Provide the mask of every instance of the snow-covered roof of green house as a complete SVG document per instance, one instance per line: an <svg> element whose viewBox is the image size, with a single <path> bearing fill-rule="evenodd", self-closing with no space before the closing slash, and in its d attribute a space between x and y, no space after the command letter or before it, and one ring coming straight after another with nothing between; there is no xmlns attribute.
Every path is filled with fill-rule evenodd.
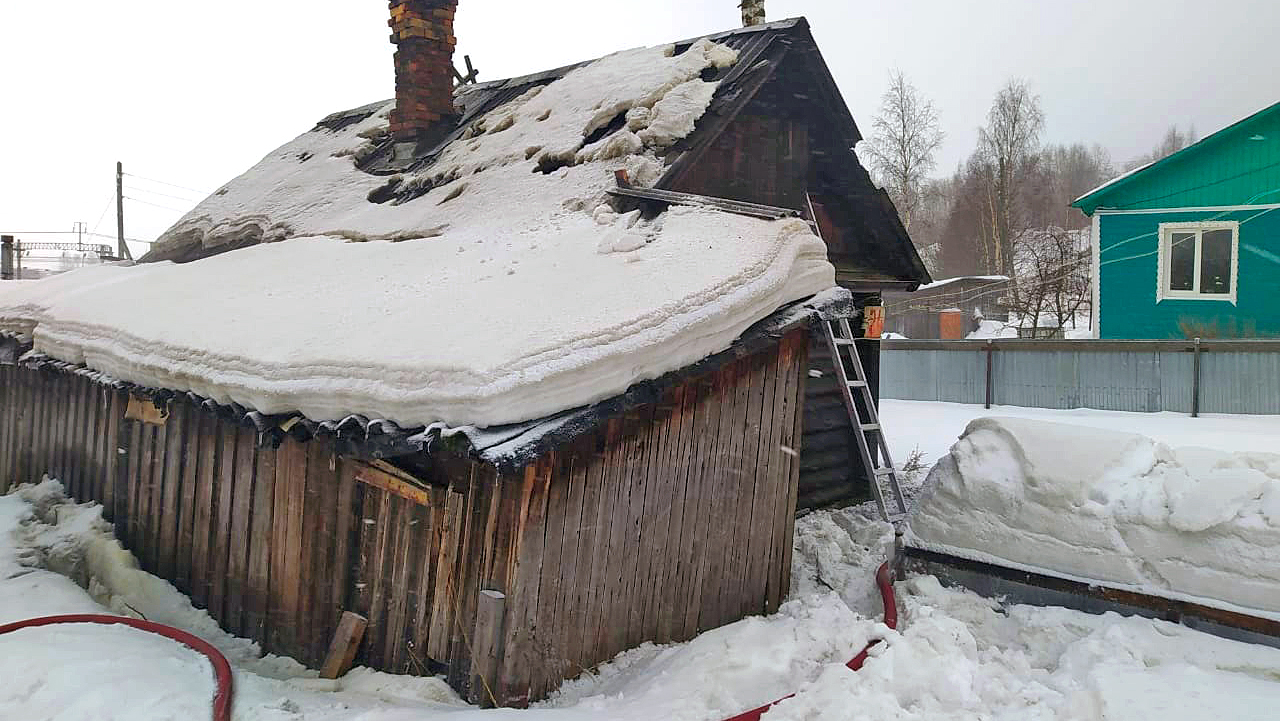
<svg viewBox="0 0 1280 721"><path fill-rule="evenodd" d="M1280 202L1280 101L1166 157L1135 169L1108 182L1075 200L1072 205L1088 215L1099 209L1125 210L1243 205Z"/></svg>

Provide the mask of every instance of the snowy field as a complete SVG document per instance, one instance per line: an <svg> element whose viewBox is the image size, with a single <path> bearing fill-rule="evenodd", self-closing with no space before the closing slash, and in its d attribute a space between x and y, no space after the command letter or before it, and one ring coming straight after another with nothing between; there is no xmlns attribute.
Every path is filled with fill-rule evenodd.
<svg viewBox="0 0 1280 721"><path fill-rule="evenodd" d="M902 465L917 448L923 454L922 459L926 469L936 463L953 445L971 420L989 416L1022 418L1080 425L1094 428L1143 434L1172 447L1197 446L1232 452L1275 452L1280 450L1280 416L1205 414L1198 418L1173 412L1145 413L1085 409L1061 410L996 405L987 410L981 405L883 399L880 410L895 462Z"/></svg>
<svg viewBox="0 0 1280 721"><path fill-rule="evenodd" d="M1218 639L1162 622L1021 606L1006 607L970 594L941 588L932 577L913 577L897 584L901 615L900 633L881 626L869 576L892 532L852 511L814 513L798 521L792 597L774 617L748 619L705 634L689 643L631 650L589 675L566 683L554 698L529 711L482 711L463 705L441 680L399 677L357 669L338 681L323 681L286 658L259 658L254 644L225 634L169 585L141 571L113 539L96 506L69 504L53 481L0 498L0 622L69 611L139 615L194 632L221 648L236 667L234 717L242 721L358 719L368 721L441 719L459 716L552 719L678 719L715 721L798 690L798 695L771 710L764 719L1150 719L1271 719L1280 700L1280 651ZM198 719L207 717L213 679L202 657L176 644L124 627L65 626L24 630L0 637L0 719ZM860 673L843 665L870 638L884 638Z"/></svg>

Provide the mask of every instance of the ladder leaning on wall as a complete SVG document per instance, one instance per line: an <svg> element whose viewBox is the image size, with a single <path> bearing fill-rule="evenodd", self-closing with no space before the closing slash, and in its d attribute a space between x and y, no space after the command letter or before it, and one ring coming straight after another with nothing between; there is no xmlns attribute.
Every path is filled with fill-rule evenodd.
<svg viewBox="0 0 1280 721"><path fill-rule="evenodd" d="M846 318L823 321L823 329L855 440L863 465L869 472L873 494L882 518L890 523L897 523L906 517L907 509L873 396L855 344L855 337ZM879 454L873 455L867 433L874 432ZM861 391L865 414L860 412L854 395L854 391ZM888 506L884 484L886 480L894 506L892 510ZM847 348L848 363L840 351Z"/></svg>

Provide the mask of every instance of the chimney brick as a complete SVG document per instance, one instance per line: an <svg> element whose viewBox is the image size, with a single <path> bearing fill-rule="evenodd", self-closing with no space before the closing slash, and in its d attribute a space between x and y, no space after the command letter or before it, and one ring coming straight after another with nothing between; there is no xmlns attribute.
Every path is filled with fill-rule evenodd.
<svg viewBox="0 0 1280 721"><path fill-rule="evenodd" d="M413 139L443 120L455 121L457 114L453 104L454 84L452 58L456 40L453 34L453 20L458 0L390 0L390 17L388 24L392 30L391 41L396 47L394 62L396 77L396 105L391 114L391 132L399 139Z"/></svg>

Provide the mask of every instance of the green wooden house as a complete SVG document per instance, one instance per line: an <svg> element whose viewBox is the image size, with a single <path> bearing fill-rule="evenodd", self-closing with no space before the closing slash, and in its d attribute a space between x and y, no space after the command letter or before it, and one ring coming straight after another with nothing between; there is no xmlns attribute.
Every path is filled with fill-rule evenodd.
<svg viewBox="0 0 1280 721"><path fill-rule="evenodd" d="M1180 151L1113 180L1076 200L1072 205L1092 217L1092 263L1096 337L1108 339L1233 338L1280 337L1280 106L1279 102L1229 126Z"/></svg>

